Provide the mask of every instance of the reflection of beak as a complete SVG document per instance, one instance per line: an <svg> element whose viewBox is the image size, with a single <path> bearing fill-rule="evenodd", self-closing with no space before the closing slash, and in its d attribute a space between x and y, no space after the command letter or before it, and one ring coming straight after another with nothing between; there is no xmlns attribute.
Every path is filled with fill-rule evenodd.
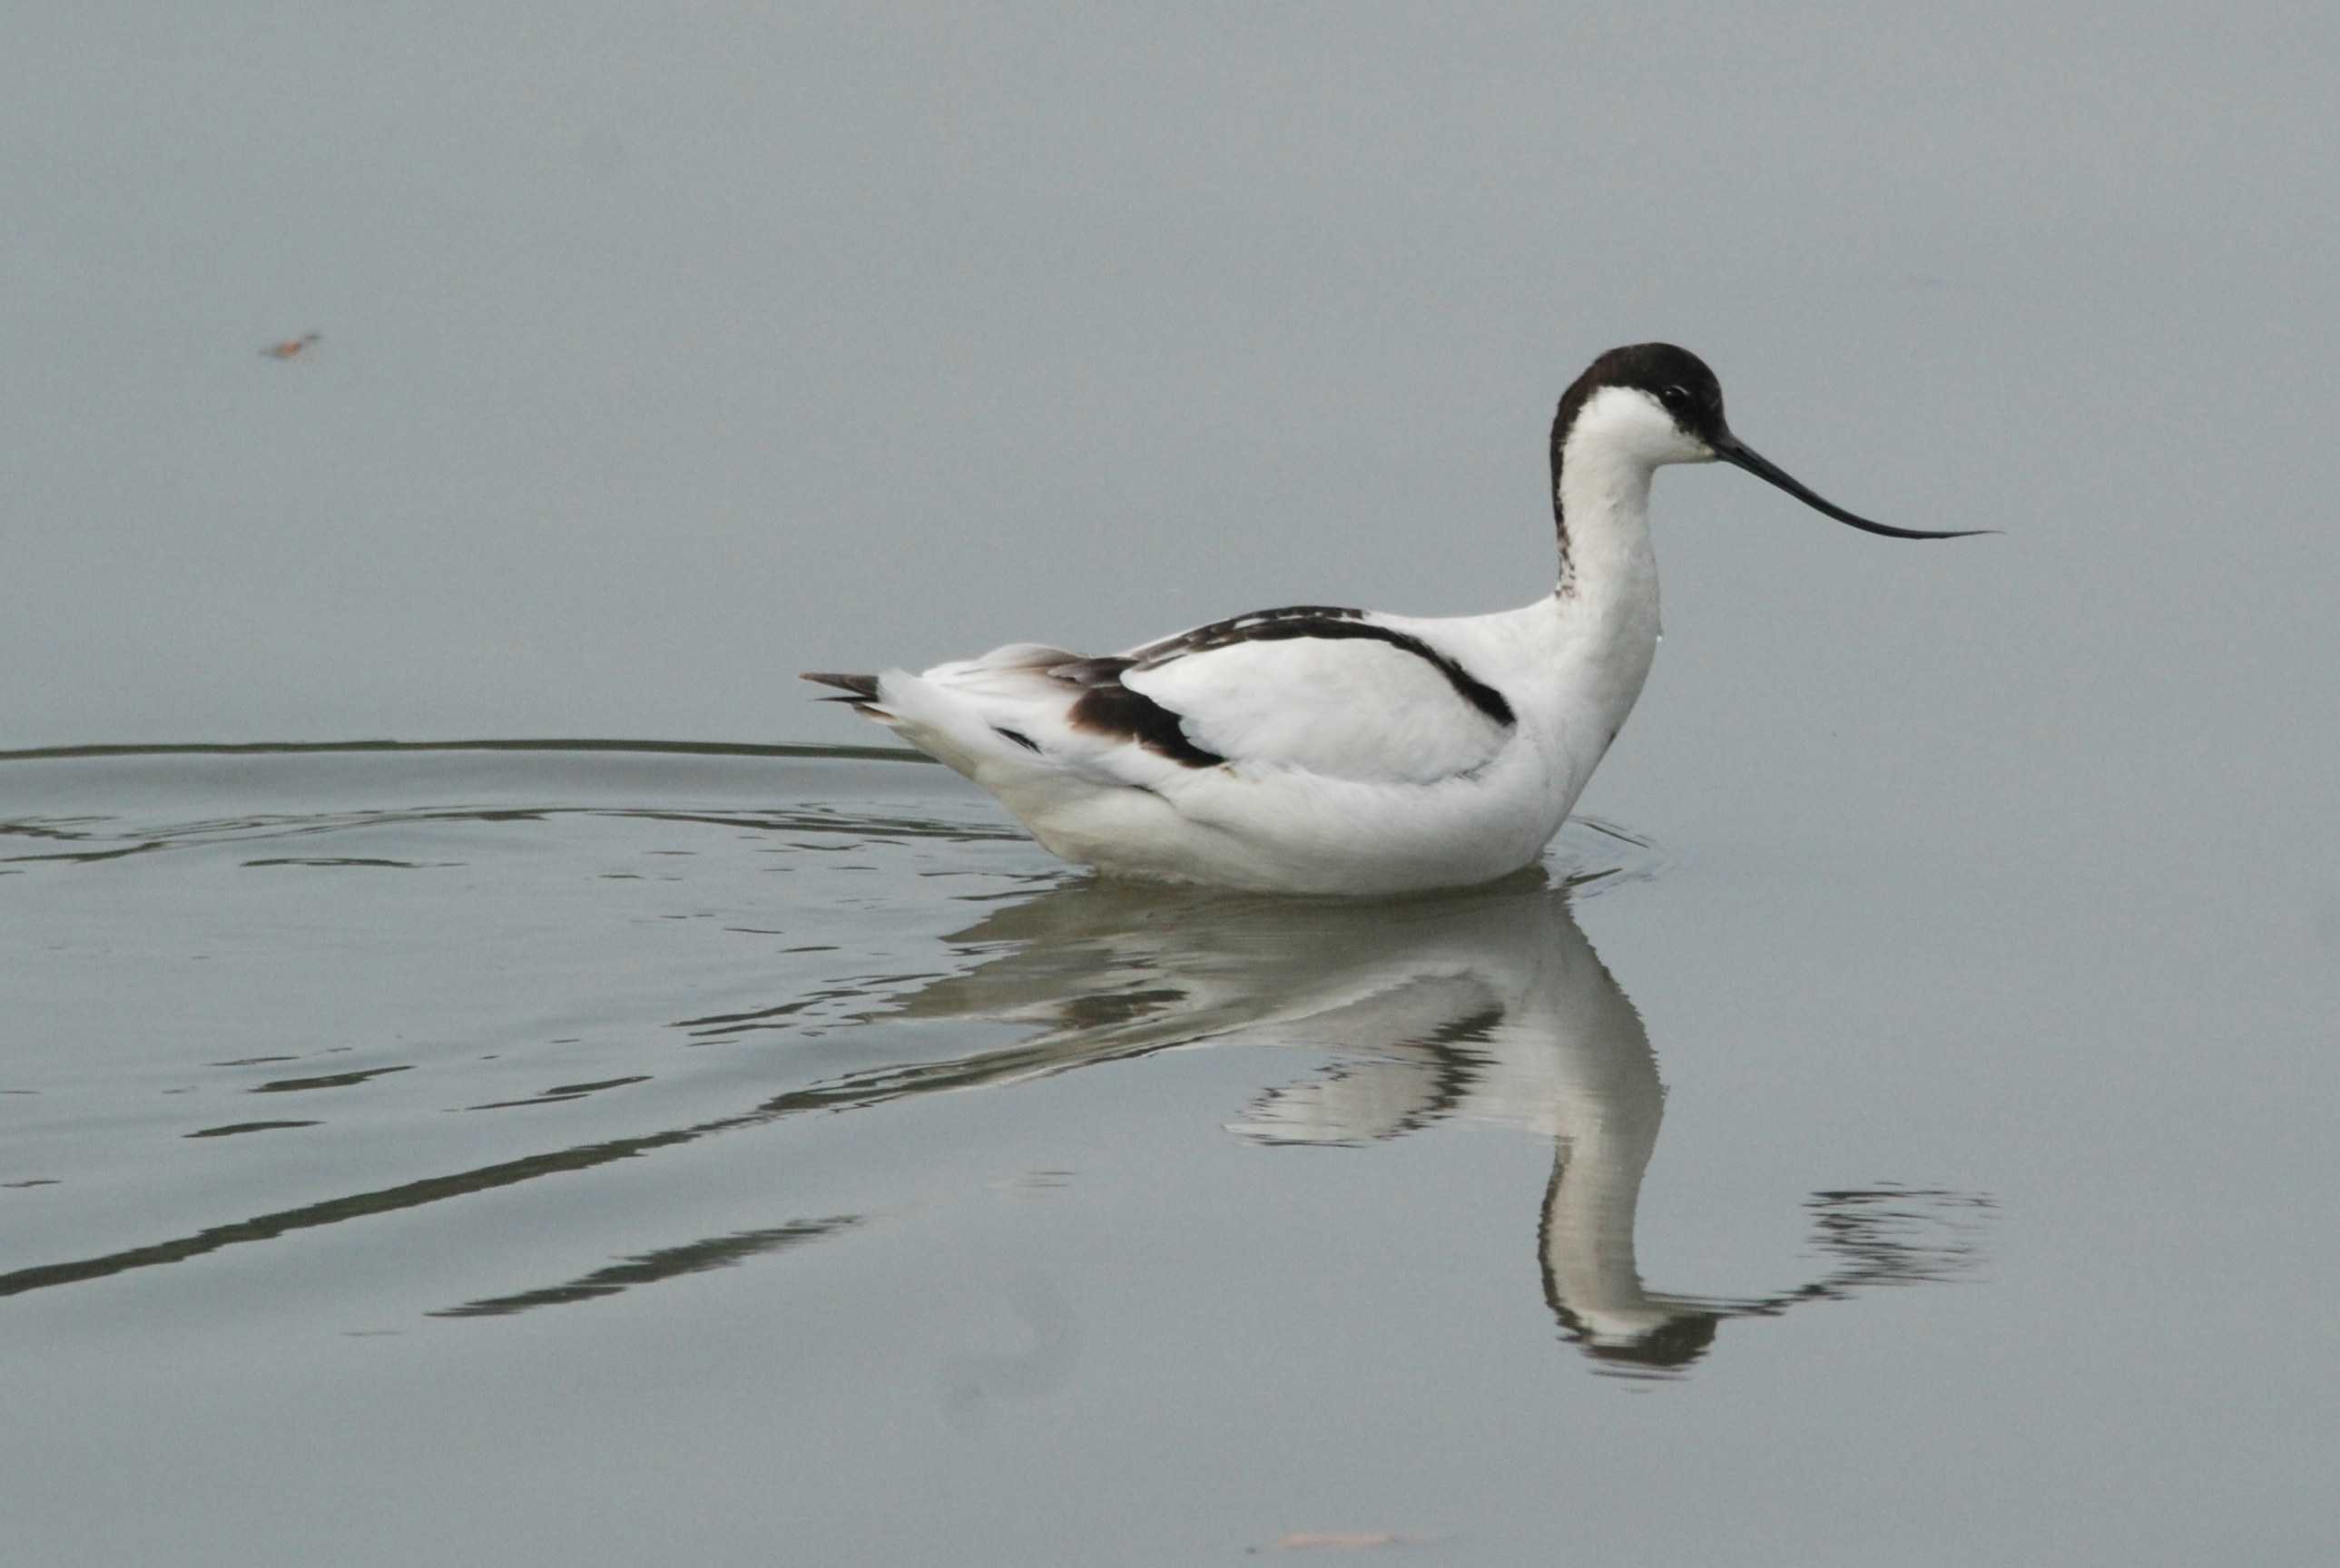
<svg viewBox="0 0 2340 1568"><path fill-rule="evenodd" d="M1929 531L1908 529L1884 525L1859 517L1825 499L1726 430L1709 443L1717 459L1745 469L1841 523L1874 534L1892 537L1914 539L1950 538L1999 531L1995 529L1980 530Z"/></svg>

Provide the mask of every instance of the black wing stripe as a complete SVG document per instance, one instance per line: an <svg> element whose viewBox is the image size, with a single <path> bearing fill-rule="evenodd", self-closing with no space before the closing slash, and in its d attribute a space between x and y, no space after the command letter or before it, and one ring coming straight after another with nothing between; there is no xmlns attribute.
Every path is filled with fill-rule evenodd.
<svg viewBox="0 0 2340 1568"><path fill-rule="evenodd" d="M1185 733L1179 715L1123 684L1125 673L1158 668L1178 658L1244 643L1304 638L1378 640L1421 658L1438 670L1459 695L1490 719L1507 727L1517 723L1513 710L1500 691L1472 676L1459 663L1411 634L1364 621L1363 611L1334 606L1298 606L1259 611L1206 625L1145 646L1129 655L1076 658L1045 666L1049 676L1084 689L1066 716L1076 729L1124 738L1192 768L1219 766L1228 759L1195 743Z"/></svg>
<svg viewBox="0 0 2340 1568"><path fill-rule="evenodd" d="M1310 606L1267 612L1212 624L1138 650L1131 666L1142 671L1155 668L1181 656L1244 643L1305 638L1379 640L1423 659L1437 669L1461 696L1494 722L1509 727L1516 723L1514 712L1500 691L1471 676L1459 663L1410 634L1355 618L1361 612L1324 610Z"/></svg>
<svg viewBox="0 0 2340 1568"><path fill-rule="evenodd" d="M1198 769L1224 764L1227 758L1195 744L1185 733L1178 715L1141 694L1118 684L1117 673L1109 684L1093 684L1073 705L1066 717L1075 728L1129 740L1185 766Z"/></svg>
<svg viewBox="0 0 2340 1568"><path fill-rule="evenodd" d="M1366 613L1359 609L1322 606L1294 606L1256 611L1196 627L1135 650L1131 656L1134 660L1157 662L1160 658L1201 646L1221 646L1231 641L1242 641L1252 629L1283 621L1354 621Z"/></svg>

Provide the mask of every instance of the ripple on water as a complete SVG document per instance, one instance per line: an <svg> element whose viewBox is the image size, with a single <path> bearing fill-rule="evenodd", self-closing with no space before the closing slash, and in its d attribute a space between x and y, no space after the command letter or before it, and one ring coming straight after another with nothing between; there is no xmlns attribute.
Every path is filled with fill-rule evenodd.
<svg viewBox="0 0 2340 1568"><path fill-rule="evenodd" d="M1655 1149L1664 1094L1641 1019L1591 949L1571 907L1658 875L1656 851L1623 828L1573 823L1543 871L1469 893L1366 903L1264 898L1096 883L1063 870L944 772L866 753L799 748L528 752L372 747L353 752L51 754L9 761L13 892L52 952L25 997L0 1185L86 1188L0 1237L0 1297L74 1287L223 1254L249 1290L299 1274L352 1317L493 1318L646 1290L797 1253L957 1191L1046 1194L1077 1185L1077 1168L1045 1160L960 1179L911 1154L870 1171L818 1130L850 1112L863 1148L932 1128L936 1159L966 1127L1014 1119L1043 1083L1205 1044L1269 1068L1211 1133L1222 1149L1366 1149L1460 1122L1522 1129L1553 1151L1536 1187L1508 1195L1551 1327L1603 1373L1673 1376L1707 1356L1722 1323L1970 1273L1980 1256L1988 1205L1974 1195L1875 1183L1811 1195L1806 1218L1815 1267L1768 1292L1678 1290L1646 1285L1633 1258L1641 1173ZM714 1147L792 1171L787 1188L692 1186ZM382 1280L344 1249L294 1241L394 1236L431 1267ZM229 1096L298 1096L313 1116L235 1116ZM719 1221L776 1199L791 1211L759 1224ZM788 1126L778 1142L730 1136Z"/></svg>

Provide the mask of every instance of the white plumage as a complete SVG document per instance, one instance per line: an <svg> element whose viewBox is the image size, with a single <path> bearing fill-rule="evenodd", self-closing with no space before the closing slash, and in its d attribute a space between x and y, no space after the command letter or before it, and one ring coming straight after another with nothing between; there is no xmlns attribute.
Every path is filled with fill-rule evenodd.
<svg viewBox="0 0 2340 1568"><path fill-rule="evenodd" d="M997 796L1052 853L1105 872L1272 892L1356 894L1425 890L1492 881L1535 861L1560 827L1639 696L1659 639L1659 594L1646 510L1652 473L1664 463L1730 460L1854 527L1902 537L1956 537L1884 528L1825 503L1729 433L1712 372L1685 350L1648 343L1603 354L1561 400L1551 451L1562 568L1556 590L1520 610L1434 620L1311 606L1256 612L1100 658L1026 643L914 673L807 676L852 694L844 700Z"/></svg>

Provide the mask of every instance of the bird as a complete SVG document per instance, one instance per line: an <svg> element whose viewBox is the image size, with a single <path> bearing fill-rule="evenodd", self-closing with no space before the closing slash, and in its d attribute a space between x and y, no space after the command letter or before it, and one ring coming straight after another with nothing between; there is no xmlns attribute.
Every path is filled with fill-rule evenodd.
<svg viewBox="0 0 2340 1568"><path fill-rule="evenodd" d="M1997 530L1919 531L1873 522L1828 501L1732 433L1717 376L1697 354L1667 342L1617 347L1597 357L1560 399L1551 432L1550 468L1560 567L1554 589L1527 606L1474 616L1423 617L1313 604L1252 611L1099 656L1027 641L922 670L803 675L996 796L1050 853L1103 874L1297 895L1362 896L1412 893L1487 883L1538 862L1625 723L1647 679L1660 636L1659 579L1648 515L1652 477L1661 466L1720 461L1745 469L1843 525L1891 538L1940 540Z"/></svg>

